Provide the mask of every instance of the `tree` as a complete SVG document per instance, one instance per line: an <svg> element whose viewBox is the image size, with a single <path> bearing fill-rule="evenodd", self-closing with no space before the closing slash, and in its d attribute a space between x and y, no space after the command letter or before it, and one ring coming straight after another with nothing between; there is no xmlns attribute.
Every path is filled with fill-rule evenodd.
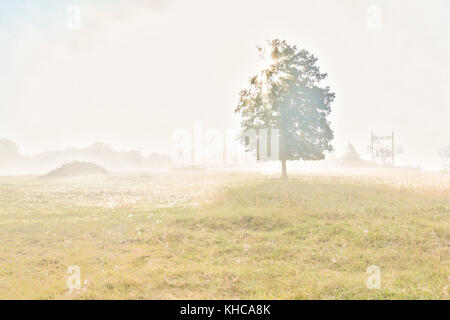
<svg viewBox="0 0 450 320"><path fill-rule="evenodd" d="M12 169L16 168L21 159L21 156L18 150L18 146L13 142L9 140L5 139L0 139L0 171L4 172L8 172Z"/></svg>
<svg viewBox="0 0 450 320"><path fill-rule="evenodd" d="M448 145L448 146L442 149L439 153L440 156L443 162L443 170L450 170L450 145Z"/></svg>
<svg viewBox="0 0 450 320"><path fill-rule="evenodd" d="M350 143L348 143L345 153L342 158L342 163L346 165L360 165L362 162L362 160L355 147Z"/></svg>
<svg viewBox="0 0 450 320"><path fill-rule="evenodd" d="M279 157L282 167L282 178L287 180L286 162L294 160L321 160L325 158L325 152L331 152L333 148L330 143L333 138L333 132L327 117L331 111L331 105L335 97L328 87L324 87L319 84L327 77L327 73L321 73L317 63L318 59L305 49L301 50L285 41L277 39L267 41L267 48L258 47L259 55L265 65L259 74L250 78L250 83L248 88L240 92L240 99L235 111L242 116L241 127L244 132L254 129L257 133L262 129L278 129ZM255 144L248 146L251 150L255 151Z"/></svg>
<svg viewBox="0 0 450 320"><path fill-rule="evenodd" d="M379 143L375 146L374 147L373 152L375 157L380 159L382 160L382 164L384 165L389 162L388 160L393 158L392 151L392 146L389 141L388 143ZM400 155L401 154L405 152L403 146L401 145L396 145L394 148L394 156ZM371 144L367 148L367 152L371 152L372 148ZM393 162L392 165L394 165Z"/></svg>
<svg viewBox="0 0 450 320"><path fill-rule="evenodd" d="M14 156L18 154L18 146L13 142L9 140L5 139L0 139L0 154L2 154L2 156L10 155L14 155Z"/></svg>

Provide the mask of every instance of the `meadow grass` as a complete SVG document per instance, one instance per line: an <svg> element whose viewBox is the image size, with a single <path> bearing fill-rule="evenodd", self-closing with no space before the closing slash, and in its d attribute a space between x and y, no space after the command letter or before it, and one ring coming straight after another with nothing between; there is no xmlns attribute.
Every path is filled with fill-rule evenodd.
<svg viewBox="0 0 450 320"><path fill-rule="evenodd" d="M448 176L435 176L427 182L426 175L417 177L413 184L406 175L356 176L305 174L292 176L288 183L260 174L226 173L179 173L117 174L86 178L45 179L34 176L0 177L0 298L29 299L448 299L450 220L450 193ZM66 283L69 276L66 269L73 264L80 267L82 289L69 291ZM381 271L381 288L369 290L366 285L367 268L375 264Z"/></svg>

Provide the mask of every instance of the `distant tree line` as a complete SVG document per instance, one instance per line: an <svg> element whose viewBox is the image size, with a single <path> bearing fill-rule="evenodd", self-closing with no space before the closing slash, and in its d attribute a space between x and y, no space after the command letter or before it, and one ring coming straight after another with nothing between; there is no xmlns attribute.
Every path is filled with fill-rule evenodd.
<svg viewBox="0 0 450 320"><path fill-rule="evenodd" d="M105 143L98 142L86 148L74 148L58 151L49 151L30 156L21 154L17 145L12 141L5 139L0 139L0 174L37 173L45 173L58 167L65 163L76 161L92 162L105 168L111 171L132 171L149 169L171 167L171 159L170 155L160 154L151 154L148 156L144 156L138 151L119 151L113 150L111 146Z"/></svg>

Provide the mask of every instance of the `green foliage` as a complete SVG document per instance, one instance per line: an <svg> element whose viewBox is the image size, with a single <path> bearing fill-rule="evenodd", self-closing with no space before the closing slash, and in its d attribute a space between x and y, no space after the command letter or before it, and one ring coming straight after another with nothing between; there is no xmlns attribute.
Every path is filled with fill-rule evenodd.
<svg viewBox="0 0 450 320"><path fill-rule="evenodd" d="M275 39L268 42L268 48L258 48L262 60L268 62L266 67L257 75L252 77L248 88L240 92L240 99L235 111L241 115L242 119L241 126L243 131L275 128L279 130L280 160L319 160L324 159L324 152L331 152L333 148L330 143L333 138L333 132L327 117L331 111L331 105L335 97L328 87L324 87L319 84L327 77L327 73L321 73L317 63L318 59L306 50L301 50L285 41ZM254 144L251 149L255 148Z"/></svg>
<svg viewBox="0 0 450 320"><path fill-rule="evenodd" d="M443 162L443 169L446 170L450 170L450 145L440 151L439 154L440 155Z"/></svg>

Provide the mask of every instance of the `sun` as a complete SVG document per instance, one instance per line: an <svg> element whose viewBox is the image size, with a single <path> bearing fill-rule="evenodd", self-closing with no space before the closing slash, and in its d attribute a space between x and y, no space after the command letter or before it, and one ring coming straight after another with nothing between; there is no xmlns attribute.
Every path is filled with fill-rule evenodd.
<svg viewBox="0 0 450 320"><path fill-rule="evenodd" d="M260 60L259 61L257 79L263 86L263 89L268 89L264 87L267 86L268 76L270 73L267 71L272 71L274 66L277 62L274 58L270 47L261 48L263 47L258 47Z"/></svg>
<svg viewBox="0 0 450 320"><path fill-rule="evenodd" d="M257 81L262 85L263 94L267 94L267 93L272 85L279 85L283 79L290 77L287 73L279 69L277 66L281 61L281 60L274 52L272 47L268 46L263 48L258 46L260 60L259 61L259 71L256 77Z"/></svg>
<svg viewBox="0 0 450 320"><path fill-rule="evenodd" d="M260 54L260 70L263 72L272 69L273 65L277 64L276 63L276 60L273 56L270 48L259 48Z"/></svg>

